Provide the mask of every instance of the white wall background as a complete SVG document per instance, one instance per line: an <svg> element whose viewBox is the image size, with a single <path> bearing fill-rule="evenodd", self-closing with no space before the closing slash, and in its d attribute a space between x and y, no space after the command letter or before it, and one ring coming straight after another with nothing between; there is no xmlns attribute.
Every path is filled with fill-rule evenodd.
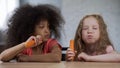
<svg viewBox="0 0 120 68"><path fill-rule="evenodd" d="M75 1L71 0L63 0L62 5L62 14L63 14L66 21L66 23L64 27L65 27L65 32L66 36L64 37L63 35L62 42L63 46L64 46L68 47L69 45L69 40L73 38L74 38L75 32L79 23L79 22L83 16L86 16L84 15L95 13L100 14L102 15L104 19L106 24L107 24L108 28L108 30L109 36L116 50L120 52L120 0L73 0Z"/></svg>
<svg viewBox="0 0 120 68"><path fill-rule="evenodd" d="M7 28L7 24L6 23L8 18L12 13L12 12L15 8L19 6L19 4L18 0L0 0L0 30L5 30Z"/></svg>
<svg viewBox="0 0 120 68"><path fill-rule="evenodd" d="M120 0L18 0L22 3L20 5L26 4L27 3L35 5L40 4L51 4L56 6L60 8L64 18L65 18L66 24L64 26L64 32L61 33L63 34L61 39L60 42L61 43L63 47L68 47L69 45L69 41L70 39L74 39L75 32L79 23L79 22L83 16L88 15L86 14L91 14L95 13L100 14L102 15L108 27L108 30L109 36L116 50L120 52L120 26L119 28L120 24Z"/></svg>
<svg viewBox="0 0 120 68"><path fill-rule="evenodd" d="M21 5L23 5L27 3L28 4L36 5L41 4L51 4L56 6L60 8L61 8L62 0L20 0Z"/></svg>

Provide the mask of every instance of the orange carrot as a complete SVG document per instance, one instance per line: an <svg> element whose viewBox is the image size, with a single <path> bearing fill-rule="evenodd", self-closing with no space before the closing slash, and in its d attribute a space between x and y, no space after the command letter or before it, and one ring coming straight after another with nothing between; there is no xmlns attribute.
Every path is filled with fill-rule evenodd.
<svg viewBox="0 0 120 68"><path fill-rule="evenodd" d="M70 40L70 50L71 48L74 53L74 40ZM74 57L71 57L73 62L74 58Z"/></svg>
<svg viewBox="0 0 120 68"><path fill-rule="evenodd" d="M33 39L31 40L27 42L26 41L25 47L28 48L34 45L35 44L35 40Z"/></svg>
<svg viewBox="0 0 120 68"><path fill-rule="evenodd" d="M74 40L70 40L70 50L71 48L74 52Z"/></svg>

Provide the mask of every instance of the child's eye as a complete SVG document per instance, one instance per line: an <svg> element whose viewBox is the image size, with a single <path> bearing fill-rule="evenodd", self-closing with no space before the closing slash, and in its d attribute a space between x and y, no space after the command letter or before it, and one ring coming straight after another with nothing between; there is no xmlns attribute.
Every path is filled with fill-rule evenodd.
<svg viewBox="0 0 120 68"><path fill-rule="evenodd" d="M97 30L97 28L92 28L95 30Z"/></svg>
<svg viewBox="0 0 120 68"><path fill-rule="evenodd" d="M89 28L82 28L82 30L87 30Z"/></svg>
<svg viewBox="0 0 120 68"><path fill-rule="evenodd" d="M40 25L39 28L44 28L44 26L42 25Z"/></svg>

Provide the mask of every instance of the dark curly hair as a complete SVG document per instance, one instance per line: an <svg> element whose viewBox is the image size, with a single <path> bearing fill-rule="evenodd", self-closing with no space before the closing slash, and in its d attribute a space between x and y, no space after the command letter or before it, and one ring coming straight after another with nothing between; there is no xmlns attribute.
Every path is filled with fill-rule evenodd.
<svg viewBox="0 0 120 68"><path fill-rule="evenodd" d="M34 31L36 23L37 25L40 21L45 20L47 20L48 21L51 34L51 36L54 36L54 38L59 39L60 39L61 33L60 35L60 31L65 22L64 21L64 20L61 14L59 9L57 7L47 4L43 4L35 6L33 6L28 4L23 6L22 6L16 9L13 15L9 20L8 26L9 28L8 27L8 32L7 45L10 47L21 43L27 40L32 34Z"/></svg>

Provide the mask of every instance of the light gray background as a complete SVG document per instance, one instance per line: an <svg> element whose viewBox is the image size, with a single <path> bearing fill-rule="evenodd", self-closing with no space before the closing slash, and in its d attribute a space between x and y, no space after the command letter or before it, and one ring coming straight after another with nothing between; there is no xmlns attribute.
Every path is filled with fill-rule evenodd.
<svg viewBox="0 0 120 68"><path fill-rule="evenodd" d="M102 15L104 19L106 24L107 24L108 28L108 30L109 36L116 50L120 52L120 0L73 0L75 1L71 0L63 0L62 5L62 14L64 15L66 22L65 27L65 31L66 37L63 37L62 44L63 42L63 46L67 46L70 44L68 43L70 39L74 38L74 35L79 22L81 18L87 14L90 14L95 13L100 14Z"/></svg>
<svg viewBox="0 0 120 68"><path fill-rule="evenodd" d="M74 38L75 32L80 20L82 19L80 18L84 18L82 17L88 14L101 14L103 17L108 27L108 30L109 36L116 50L120 52L120 26L119 28L120 24L120 0L20 0L20 5L22 5L27 3L35 5L40 4L51 4L56 6L60 8L61 10L61 12L65 20L66 24L64 26L64 31L62 31L62 39L60 40L60 44L61 43L63 47L68 47L69 45L69 40Z"/></svg>

